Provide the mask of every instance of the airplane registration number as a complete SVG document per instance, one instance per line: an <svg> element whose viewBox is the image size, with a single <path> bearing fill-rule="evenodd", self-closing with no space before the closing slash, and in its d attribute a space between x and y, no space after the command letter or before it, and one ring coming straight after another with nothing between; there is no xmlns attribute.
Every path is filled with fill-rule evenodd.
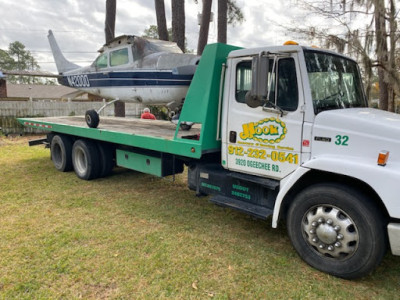
<svg viewBox="0 0 400 300"><path fill-rule="evenodd" d="M87 75L70 75L72 76L67 76L67 78L69 86L74 87L90 87L90 82Z"/></svg>

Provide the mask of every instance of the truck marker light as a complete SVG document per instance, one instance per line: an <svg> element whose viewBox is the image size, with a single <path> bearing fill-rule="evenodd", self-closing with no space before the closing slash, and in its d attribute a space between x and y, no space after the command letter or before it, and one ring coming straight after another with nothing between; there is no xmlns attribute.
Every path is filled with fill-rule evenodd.
<svg viewBox="0 0 400 300"><path fill-rule="evenodd" d="M302 145L305 147L309 147L310 145L310 141L308 140L303 140Z"/></svg>
<svg viewBox="0 0 400 300"><path fill-rule="evenodd" d="M290 41L286 41L283 45L299 45L297 42L289 40Z"/></svg>
<svg viewBox="0 0 400 300"><path fill-rule="evenodd" d="M381 166L385 166L389 157L389 151L381 151L378 156L378 159L377 164Z"/></svg>

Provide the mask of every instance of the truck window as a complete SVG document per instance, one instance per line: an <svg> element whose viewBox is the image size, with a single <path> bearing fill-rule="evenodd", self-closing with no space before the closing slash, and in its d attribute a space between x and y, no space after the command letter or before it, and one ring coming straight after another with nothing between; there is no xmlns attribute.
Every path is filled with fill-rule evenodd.
<svg viewBox="0 0 400 300"><path fill-rule="evenodd" d="M121 49L115 50L110 53L110 66L112 67L122 65L129 63L129 61L128 48L125 48Z"/></svg>
<svg viewBox="0 0 400 300"><path fill-rule="evenodd" d="M363 92L360 74L356 62L337 55L315 51L306 50L305 55L306 63L314 108L316 114L325 110L345 108L356 107L366 107L367 103Z"/></svg>
<svg viewBox="0 0 400 300"><path fill-rule="evenodd" d="M252 78L252 61L245 61L237 64L236 79L236 91L235 93L236 101L240 103L245 103L245 96L248 91L251 90ZM275 90L275 79L274 81L275 76L273 76L271 82L270 100L274 98ZM270 73L272 69L272 64L273 60L270 60Z"/></svg>
<svg viewBox="0 0 400 300"><path fill-rule="evenodd" d="M278 61L278 80L276 105L284 110L289 111L295 111L298 106L298 88L296 72L295 64L294 59L290 58L283 58ZM270 97L271 101L274 98Z"/></svg>
<svg viewBox="0 0 400 300"><path fill-rule="evenodd" d="M100 69L102 68L106 68L108 65L108 57L107 53L104 53L102 54L97 58L95 62L95 66Z"/></svg>
<svg viewBox="0 0 400 300"><path fill-rule="evenodd" d="M236 98L236 101L240 103L245 103L245 96L247 92L251 89L252 74L251 65L252 65L251 61L243 61L245 62L241 62L237 65L236 78L236 90L235 94Z"/></svg>
<svg viewBox="0 0 400 300"><path fill-rule="evenodd" d="M269 76L271 84L269 96L269 99L275 103L284 110L289 111L296 111L298 104L298 93L297 80L294 60L291 58L286 58L278 60L277 72L279 79L277 85L275 80L276 72L272 74L273 61L271 58L269 65ZM245 103L245 95L251 88L252 75L251 68L251 61L245 61L237 64L236 79L236 90L235 94L237 103ZM278 90L277 96L275 100L276 89Z"/></svg>

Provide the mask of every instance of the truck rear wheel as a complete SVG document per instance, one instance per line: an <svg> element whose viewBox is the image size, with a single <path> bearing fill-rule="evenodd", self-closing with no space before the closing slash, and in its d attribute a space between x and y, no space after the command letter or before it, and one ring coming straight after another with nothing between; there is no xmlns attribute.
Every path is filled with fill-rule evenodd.
<svg viewBox="0 0 400 300"><path fill-rule="evenodd" d="M98 145L100 162L100 168L99 177L104 177L108 176L111 172L114 166L113 149L111 146L105 143L100 143L99 141Z"/></svg>
<svg viewBox="0 0 400 300"><path fill-rule="evenodd" d="M308 188L298 194L289 208L287 216L287 225L289 236L295 249L303 260L315 268L324 272L347 279L359 278L371 272L381 261L387 249L384 216L373 202L362 194L343 185L335 184L319 184Z"/></svg>
<svg viewBox="0 0 400 300"><path fill-rule="evenodd" d="M100 168L99 155L99 151L97 146L93 141L80 139L75 142L72 149L72 159L74 170L76 174L80 179L87 180L95 179L99 176Z"/></svg>
<svg viewBox="0 0 400 300"><path fill-rule="evenodd" d="M72 142L70 137L62 135L52 135L50 146L51 158L55 167L58 171L65 172L72 170Z"/></svg>

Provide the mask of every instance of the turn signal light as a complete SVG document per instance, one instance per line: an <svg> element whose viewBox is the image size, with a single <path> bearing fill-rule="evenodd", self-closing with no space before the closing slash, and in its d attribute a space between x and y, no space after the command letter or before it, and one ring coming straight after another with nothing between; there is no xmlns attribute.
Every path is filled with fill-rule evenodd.
<svg viewBox="0 0 400 300"><path fill-rule="evenodd" d="M388 160L389 156L389 151L381 151L378 156L378 159L377 164L381 166L385 166Z"/></svg>

